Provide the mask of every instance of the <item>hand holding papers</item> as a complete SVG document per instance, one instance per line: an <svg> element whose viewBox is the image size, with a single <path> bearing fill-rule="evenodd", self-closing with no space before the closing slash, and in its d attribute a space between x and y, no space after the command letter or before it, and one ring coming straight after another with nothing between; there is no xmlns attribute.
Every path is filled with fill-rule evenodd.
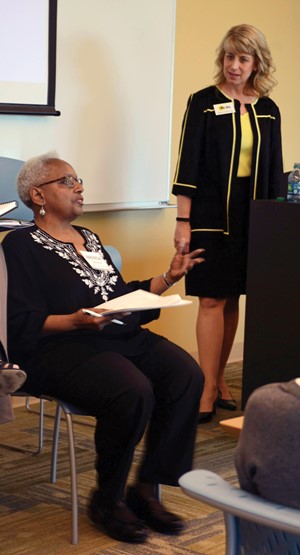
<svg viewBox="0 0 300 555"><path fill-rule="evenodd" d="M107 310L106 314L110 314L125 312L129 312L168 308L184 306L192 303L192 301L181 299L180 295L176 294L163 297L143 290L138 290L113 299L97 306L95 308Z"/></svg>
<svg viewBox="0 0 300 555"><path fill-rule="evenodd" d="M82 311L86 314L97 317L105 317L106 313L105 312L101 314L89 309L82 309ZM121 325L125 325L125 323L120 320L114 319L112 319L111 322L114 323Z"/></svg>

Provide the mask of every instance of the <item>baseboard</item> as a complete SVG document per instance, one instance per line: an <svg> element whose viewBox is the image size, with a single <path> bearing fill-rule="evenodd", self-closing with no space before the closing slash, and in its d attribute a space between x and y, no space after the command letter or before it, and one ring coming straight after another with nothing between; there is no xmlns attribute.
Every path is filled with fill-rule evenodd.
<svg viewBox="0 0 300 555"><path fill-rule="evenodd" d="M25 405L25 403L26 397L20 396L11 396L13 409L14 408L21 407ZM30 405L36 404L40 402L38 398L34 397L30 397Z"/></svg>
<svg viewBox="0 0 300 555"><path fill-rule="evenodd" d="M243 357L244 343L242 342L238 343L236 343L234 344L229 358L228 363L231 363L241 361L243 360Z"/></svg>

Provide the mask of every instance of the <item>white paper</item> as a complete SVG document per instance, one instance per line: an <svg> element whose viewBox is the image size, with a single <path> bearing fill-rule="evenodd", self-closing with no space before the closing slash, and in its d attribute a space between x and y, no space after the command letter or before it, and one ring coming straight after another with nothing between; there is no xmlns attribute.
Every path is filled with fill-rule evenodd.
<svg viewBox="0 0 300 555"><path fill-rule="evenodd" d="M193 302L189 300L184 300L177 294L164 296L160 296L140 289L122 296L116 298L96 306L95 308L108 310L110 314L122 312L130 312L166 308L178 307L191 304Z"/></svg>
<svg viewBox="0 0 300 555"><path fill-rule="evenodd" d="M35 225L34 224L33 222L19 220L9 219L1 219L0 217L0 230L3 229L13 229L31 226Z"/></svg>
<svg viewBox="0 0 300 555"><path fill-rule="evenodd" d="M0 216L1 216L13 210L18 207L18 202L14 200L15 201L6 202L4 203L0 203Z"/></svg>

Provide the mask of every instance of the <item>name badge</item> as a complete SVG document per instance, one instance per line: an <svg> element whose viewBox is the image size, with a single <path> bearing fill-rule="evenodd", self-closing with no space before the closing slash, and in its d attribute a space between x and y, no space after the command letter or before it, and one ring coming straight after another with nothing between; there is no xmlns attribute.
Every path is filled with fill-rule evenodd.
<svg viewBox="0 0 300 555"><path fill-rule="evenodd" d="M108 264L107 262L102 256L100 252L80 251L80 252L83 257L89 264L93 269L100 270L108 271L112 269L111 268Z"/></svg>
<svg viewBox="0 0 300 555"><path fill-rule="evenodd" d="M217 116L231 113L235 113L235 109L234 104L233 102L228 102L224 103L216 104L213 105L215 113Z"/></svg>

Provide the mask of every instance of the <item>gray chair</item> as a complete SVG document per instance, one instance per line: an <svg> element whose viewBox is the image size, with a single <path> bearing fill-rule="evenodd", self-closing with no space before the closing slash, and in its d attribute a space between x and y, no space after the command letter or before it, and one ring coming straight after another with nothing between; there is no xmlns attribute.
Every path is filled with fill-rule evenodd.
<svg viewBox="0 0 300 555"><path fill-rule="evenodd" d="M4 217L27 221L31 221L33 217L33 213L19 198L16 186L16 177L24 162L21 160L0 156L0 202L8 202L14 200L18 201L18 207ZM39 411L40 417L39 426L38 445L36 449L30 450L15 446L16 447L6 446L17 451L35 455L40 453L42 451L43 443L43 426L44 406L44 402L41 398ZM30 397L25 395L25 403L27 410L30 410ZM15 395L24 397L24 394L16 392Z"/></svg>
<svg viewBox="0 0 300 555"><path fill-rule="evenodd" d="M179 483L182 489L187 495L223 511L226 531L226 555L300 555L300 511L270 502L231 485L216 474L207 470L194 470L185 474L180 478Z"/></svg>
<svg viewBox="0 0 300 555"><path fill-rule="evenodd" d="M52 446L51 471L50 482L55 484L56 480L57 460L59 435L61 416L63 412L65 417L67 428L70 470L71 509L71 544L78 544L78 497L77 482L76 461L75 442L73 426L73 415L84 416L91 416L86 412L70 404L51 397L45 396L44 399L56 403L56 412Z"/></svg>

